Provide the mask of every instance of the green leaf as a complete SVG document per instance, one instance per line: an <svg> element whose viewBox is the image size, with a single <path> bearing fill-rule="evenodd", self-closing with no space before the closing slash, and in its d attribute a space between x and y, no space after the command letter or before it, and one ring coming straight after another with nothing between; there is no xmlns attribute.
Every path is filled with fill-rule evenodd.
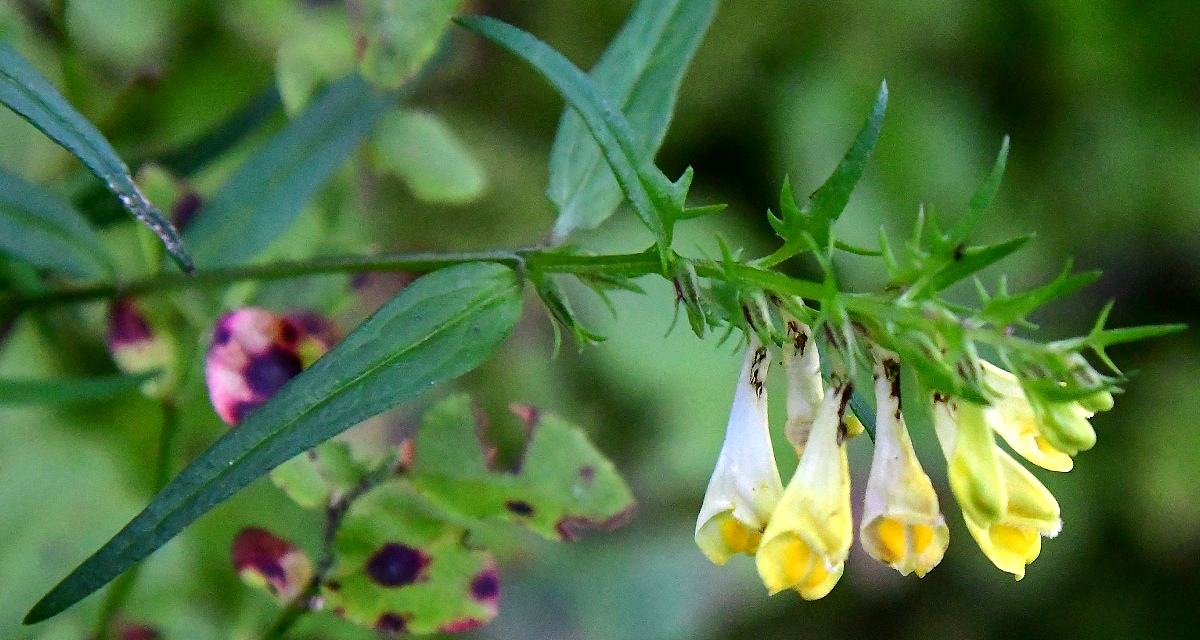
<svg viewBox="0 0 1200 640"><path fill-rule="evenodd" d="M1024 321L1026 315L1050 301L1067 296L1092 283L1101 275L1101 271L1091 271L1073 275L1070 273L1072 265L1069 261L1062 272L1051 283L1024 293L1009 296L1002 286L996 296L985 301L978 316L982 320L992 323L1000 327L1007 327Z"/></svg>
<svg viewBox="0 0 1200 640"><path fill-rule="evenodd" d="M462 26L488 38L526 61L548 80L580 115L595 139L621 187L639 217L655 236L661 263L665 270L669 262L670 228L675 219L683 215L683 202L691 180L690 167L676 183L671 183L654 164L640 153L631 125L594 86L587 76L561 54L530 34L496 19L479 16L469 16L456 19Z"/></svg>
<svg viewBox="0 0 1200 640"><path fill-rule="evenodd" d="M953 246L963 242L982 218L998 193L1000 188L1005 169L1010 143L1010 138L1006 135L1002 140L1002 144L991 172L969 203L968 213L956 223L949 233L947 242Z"/></svg>
<svg viewBox="0 0 1200 640"><path fill-rule="evenodd" d="M309 509L323 508L355 489L371 471L370 467L355 458L348 443L331 439L285 462L270 472L271 481L301 507Z"/></svg>
<svg viewBox="0 0 1200 640"><path fill-rule="evenodd" d="M517 469L512 472L492 470L477 434L477 419L468 396L458 395L444 400L426 414L416 438L414 460L408 475L416 487L435 504L450 512L477 519L499 519L525 526L550 540L574 539L582 527L610 528L626 522L634 507L633 495L611 462L588 441L583 431L556 416L529 408L513 407L520 417L525 418L530 433Z"/></svg>
<svg viewBox="0 0 1200 640"><path fill-rule="evenodd" d="M0 379L0 405L37 404L63 404L108 399L138 389L143 383L157 375L157 371L138 375L113 375L90 378L72 378L41 380Z"/></svg>
<svg viewBox="0 0 1200 640"><path fill-rule="evenodd" d="M833 241L832 227L844 210L854 189L861 178L878 139L886 112L888 96L887 83L882 82L867 120L852 145L826 182L812 194L802 209L796 203L790 183L786 178L782 188L780 218L768 211L768 220L776 232L786 242L776 252L761 261L761 266L772 266L803 251L827 252Z"/></svg>
<svg viewBox="0 0 1200 640"><path fill-rule="evenodd" d="M635 137L639 161L652 158L661 145L671 118L684 74L713 17L718 0L641 0L589 74L596 88L621 110L629 122ZM552 234L561 241L575 230L594 228L612 215L623 198L621 187L581 117L572 109L566 109L561 117L551 153L549 183L546 193L561 211Z"/></svg>
<svg viewBox="0 0 1200 640"><path fill-rule="evenodd" d="M230 266L247 262L288 229L313 195L349 156L382 116L397 100L396 94L375 92L360 76L352 75L328 87L311 105L253 156L246 160L212 197L187 230L186 236L198 264L207 267Z"/></svg>
<svg viewBox="0 0 1200 640"><path fill-rule="evenodd" d="M918 297L924 293L940 291L1006 257L1023 247L1034 236L1030 234L992 245L969 247L956 252L947 259L941 267L923 277L915 283L906 296L912 298Z"/></svg>
<svg viewBox="0 0 1200 640"><path fill-rule="evenodd" d="M320 20L315 18L304 22L304 29L283 41L276 52L275 76L282 103L289 115L299 113L306 107L317 90L327 83L340 79L354 70L355 63L352 37L344 20Z"/></svg>
<svg viewBox="0 0 1200 640"><path fill-rule="evenodd" d="M73 108L44 77L7 44L0 43L0 101L75 156L113 192L132 215L155 232L179 266L189 272L193 267L191 260L185 252L177 231L145 197L136 186L125 164L99 130Z"/></svg>
<svg viewBox="0 0 1200 640"><path fill-rule="evenodd" d="M459 4L459 0L357 0L349 4L360 50L359 65L362 75L373 84L384 89L398 88L418 73L429 58L436 52L437 46Z"/></svg>
<svg viewBox="0 0 1200 640"><path fill-rule="evenodd" d="M0 250L42 268L50 269L82 278L99 279L111 276L112 268L102 241L79 212L56 196L8 171L0 169Z"/></svg>
<svg viewBox="0 0 1200 640"><path fill-rule="evenodd" d="M380 167L391 171L404 180L417 198L430 203L465 204L475 200L483 194L487 181L485 173L471 153L439 117L416 111L395 111L384 117L372 138L375 159Z"/></svg>
<svg viewBox="0 0 1200 640"><path fill-rule="evenodd" d="M465 529L447 522L401 478L377 486L352 504L335 540L336 562L321 591L327 608L350 621L370 629L417 634L460 631L486 623L496 616L499 600L499 580L495 560L489 551L468 546Z"/></svg>
<svg viewBox="0 0 1200 640"><path fill-rule="evenodd" d="M192 462L108 543L65 578L27 614L26 624L48 619L90 594L166 543L203 514L273 468L358 423L415 396L433 385L454 379L481 364L514 326L520 314L520 283L512 270L498 264L472 263L434 272L415 281L309 368L295 378Z"/></svg>

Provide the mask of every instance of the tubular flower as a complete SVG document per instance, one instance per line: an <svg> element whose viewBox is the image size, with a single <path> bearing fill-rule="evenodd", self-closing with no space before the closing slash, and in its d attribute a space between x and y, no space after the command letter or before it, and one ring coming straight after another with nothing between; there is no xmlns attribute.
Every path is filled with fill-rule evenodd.
<svg viewBox="0 0 1200 640"><path fill-rule="evenodd" d="M962 507L968 530L987 557L999 568L1021 579L1025 573L1025 567L1040 554L1040 536L1053 537L1061 530L1060 510L1055 498L1027 469L1006 453L997 448L986 426L983 407L967 402L959 402L934 396L934 424L948 461L951 488Z"/></svg>
<svg viewBox="0 0 1200 640"><path fill-rule="evenodd" d="M1043 402L1031 403L1016 376L985 361L982 363L985 383L994 394L991 405L985 411L985 418L990 427L997 433L1018 453L1027 460L1047 470L1065 472L1073 468L1072 456L1095 445L1095 433L1088 421L1096 410L1106 410L1112 407L1112 396L1107 392L1100 392L1082 401L1058 403Z"/></svg>
<svg viewBox="0 0 1200 640"><path fill-rule="evenodd" d="M877 407L876 438L871 470L868 479L860 530L862 546L871 556L891 566L905 575L915 571L920 578L940 562L948 545L949 531L939 507L938 499L930 480L917 459L901 410L900 393L899 362L895 353L879 352L875 365L875 387Z"/></svg>
<svg viewBox="0 0 1200 640"><path fill-rule="evenodd" d="M752 555L757 551L763 530L782 493L782 485L774 456L768 428L767 396L764 384L770 361L768 350L752 335L735 393L723 446L706 492L697 523L695 535L697 544L710 560L721 566L737 553Z"/></svg>
<svg viewBox="0 0 1200 640"><path fill-rule="evenodd" d="M793 587L807 600L818 599L828 594L841 576L853 536L848 462L844 445L845 434L842 419L851 391L850 382L840 382L828 389L816 414L812 429L795 473L784 492L763 535L762 544L756 559L759 574L771 594Z"/></svg>
<svg viewBox="0 0 1200 640"><path fill-rule="evenodd" d="M304 313L281 315L257 308L243 308L222 317L217 321L205 363L205 375L211 401L220 418L234 426L248 413L262 404L280 388L332 347L338 338L338 331L332 322L314 314Z"/></svg>
<svg viewBox="0 0 1200 640"><path fill-rule="evenodd" d="M808 439L818 407L822 404L824 393L820 367L819 353L810 328L799 321L788 319L787 324L787 337L783 349L783 363L786 373L788 390L787 401L787 420L785 435L800 457Z"/></svg>

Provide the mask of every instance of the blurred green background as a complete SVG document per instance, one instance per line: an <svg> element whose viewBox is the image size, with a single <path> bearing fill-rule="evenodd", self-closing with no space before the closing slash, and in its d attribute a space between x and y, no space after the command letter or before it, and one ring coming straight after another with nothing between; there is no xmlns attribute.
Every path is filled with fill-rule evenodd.
<svg viewBox="0 0 1200 640"><path fill-rule="evenodd" d="M1106 300L1118 299L1110 325L1200 321L1200 3L1115 1L724 1L687 77L659 163L670 177L693 165L696 201L730 203L723 215L679 227L681 252L715 251L714 232L755 254L774 245L763 213L775 203L785 173L800 192L818 186L848 146L883 78L892 92L887 119L874 159L840 224L843 238L872 246L881 224L896 238L907 232L920 202L949 218L958 215L993 160L1004 133L1013 137L1006 183L979 240L1037 231L1031 247L991 269L1020 287L1046 282L1072 254L1078 268L1106 271L1097 285L1040 313L1041 336L1083 333ZM614 295L618 321L583 292L573 291L586 319L610 339L580 352L568 344L553 358L551 325L531 298L523 322L491 362L462 381L495 416L512 400L542 405L584 425L629 479L641 505L631 525L566 546L516 540L502 561L503 603L498 619L471 638L1182 638L1200 635L1200 392L1200 346L1192 333L1112 351L1117 364L1136 374L1113 412L1094 418L1100 442L1066 475L1038 473L1062 504L1064 527L1019 583L990 565L967 535L944 481L944 466L921 416L910 416L917 447L939 490L953 539L943 564L922 580L901 577L855 548L841 584L825 600L809 603L788 592L768 599L749 560L712 567L691 541L694 518L720 445L741 355L680 328L665 337L672 315L670 286L653 280L646 296ZM70 2L67 23L76 48L73 73L62 74L54 42L34 19L41 3L16 0L0 9L2 34L45 71L129 158L185 143L270 87L280 45L343 6L338 2L120 0ZM395 178L362 175L357 164L338 174L305 219L328 220L330 209L354 207L353 244L380 250L491 248L535 244L548 233L555 211L543 196L549 148L563 103L532 71L492 46L453 30L445 50L410 102L445 119L488 176L483 199L463 207L422 202ZM96 612L97 597L40 628L19 629L19 618L40 595L148 501L158 411L154 403L133 396L80 408L0 408L0 635L16 638L82 638ZM268 598L238 584L228 561L228 541L241 526L264 523L315 549L320 524L261 481L208 516L153 557L132 601L129 617L156 625L170 638L253 638L273 612ZM631 9L628 0L525 1L470 2L464 9L495 15L533 32L587 69ZM98 307L48 318L71 326L72 340L48 340L45 326L22 320L4 341L0 375L91 373L106 366ZM0 112L0 165L60 190L79 171L69 158L13 114ZM592 249L642 249L650 239L625 211L578 242ZM185 456L195 455L223 429L194 383L185 419ZM323 614L304 622L294 637L372 637ZM847 256L840 265L847 282L873 287L880 278L871 261ZM195 179L202 192L213 187L259 137ZM340 315L359 318L393 284L383 277ZM871 445L861 439L850 444L857 496L865 482ZM263 286L258 299L285 304L317 286ZM411 424L416 407L389 414L391 424ZM106 232L117 243L130 224L121 220Z"/></svg>

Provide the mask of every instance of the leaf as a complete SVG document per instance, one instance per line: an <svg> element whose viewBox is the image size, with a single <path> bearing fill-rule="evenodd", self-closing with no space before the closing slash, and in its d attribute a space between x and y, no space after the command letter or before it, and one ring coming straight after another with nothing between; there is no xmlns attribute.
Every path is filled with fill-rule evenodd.
<svg viewBox="0 0 1200 640"><path fill-rule="evenodd" d="M588 441L582 430L556 416L525 407L514 407L514 411L526 421L530 434L516 471L492 471L477 435L477 419L468 396L460 395L445 399L426 414L416 438L414 457L409 476L416 487L438 507L475 519L499 519L522 525L551 540L576 539L579 529L586 527L610 528L626 522L635 504L631 492L611 462Z"/></svg>
<svg viewBox="0 0 1200 640"><path fill-rule="evenodd" d="M861 178L880 134L887 106L888 94L887 83L883 82L878 92L867 121L857 135L852 145L826 182L811 195L803 207L797 205L789 179L785 178L780 197L780 217L768 211L768 221L776 232L786 242L777 251L760 262L761 267L772 266L803 251L824 252L832 248L833 238L832 227L844 210L854 189Z"/></svg>
<svg viewBox="0 0 1200 640"><path fill-rule="evenodd" d="M0 101L75 156L113 192L132 215L155 232L178 265L187 272L193 269L192 261L185 252L177 231L145 197L134 182L125 164L99 130L73 108L44 77L8 45L0 43Z"/></svg>
<svg viewBox="0 0 1200 640"><path fill-rule="evenodd" d="M946 264L925 280L927 284L923 288L920 283L914 285L913 290L940 291L964 278L985 268L1022 248L1034 236L1024 235L1007 241L985 246L969 247L959 252Z"/></svg>
<svg viewBox="0 0 1200 640"><path fill-rule="evenodd" d="M1023 321L1027 315L1039 307L1053 300L1067 296L1092 283L1101 275L1101 271L1092 271L1071 275L1072 264L1069 260L1064 269L1051 283L1023 293L1010 296L1002 289L993 297L985 301L977 317L1000 327L1007 327Z"/></svg>
<svg viewBox="0 0 1200 640"><path fill-rule="evenodd" d="M458 5L460 0L353 0L348 2L359 49L359 65L362 75L373 84L383 89L396 89L415 76L434 53Z"/></svg>
<svg viewBox="0 0 1200 640"><path fill-rule="evenodd" d="M383 632L406 632L416 634L463 631L486 623L496 616L499 602L499 577L492 553L467 546L465 529L447 522L403 480L396 479L376 487L353 503L335 539L336 563L322 589L327 608L350 621Z"/></svg>
<svg viewBox="0 0 1200 640"><path fill-rule="evenodd" d="M0 250L42 268L50 269L82 278L99 279L111 276L112 268L102 241L79 212L56 196L10 172L0 169Z"/></svg>
<svg viewBox="0 0 1200 640"><path fill-rule="evenodd" d="M496 19L480 16L456 17L459 24L493 41L526 61L548 80L580 115L592 134L638 216L655 237L662 266L667 268L671 225L676 218L683 215L683 202L692 177L690 168L676 183L671 183L654 164L639 153L631 125L599 92L586 75L561 54L530 34Z"/></svg>
<svg viewBox="0 0 1200 640"><path fill-rule="evenodd" d="M371 471L370 467L355 458L348 443L331 439L285 462L270 472L271 481L301 507L309 509L323 508L354 489Z"/></svg>
<svg viewBox="0 0 1200 640"><path fill-rule="evenodd" d="M713 17L718 0L641 0L589 74L593 83L627 118L634 134L639 161L653 157L662 143L673 112L684 74ZM553 237L560 241L577 229L593 229L612 215L623 198L621 188L581 117L572 109L566 109L560 119L550 158L550 173L546 194L558 207L560 212L553 231Z"/></svg>
<svg viewBox="0 0 1200 640"><path fill-rule="evenodd" d="M0 379L0 405L39 404L63 404L108 399L138 389L143 383L157 375L157 371L138 375L126 375L120 374L87 378L70 378L42 380Z"/></svg>
<svg viewBox="0 0 1200 640"><path fill-rule="evenodd" d="M376 92L357 75L352 75L328 87L310 106L254 155L241 164L224 185L213 195L185 233L197 264L207 267L230 266L247 262L283 233L299 215L308 201L365 137L380 118L397 100L396 94Z"/></svg>
<svg viewBox="0 0 1200 640"><path fill-rule="evenodd" d="M55 587L26 616L27 625L51 617L92 593L167 542L203 514L273 468L358 423L415 396L431 386L454 379L481 364L514 326L520 314L520 285L513 271L498 264L472 263L437 271L415 281L309 368L280 389L268 402L248 415L179 474L150 504L112 539Z"/></svg>
<svg viewBox="0 0 1200 640"><path fill-rule="evenodd" d="M295 33L280 44L276 52L275 74L277 87L283 106L289 115L301 112L309 103L316 91L326 84L343 77L354 70L355 61L351 35L345 20L321 20L315 19L305 20L303 30Z"/></svg>
<svg viewBox="0 0 1200 640"><path fill-rule="evenodd" d="M949 244L954 245L965 241L967 237L984 215L999 191L1005 170L1010 144L1010 138L1006 135L1003 140L992 170L987 178L970 201L967 215L960 219L950 231L948 237Z"/></svg>
<svg viewBox="0 0 1200 640"><path fill-rule="evenodd" d="M417 111L394 111L383 118L372 138L374 153L377 164L402 178L416 197L426 202L450 204L464 204L475 200L483 194L487 181L484 171L465 146L441 119L433 115Z"/></svg>

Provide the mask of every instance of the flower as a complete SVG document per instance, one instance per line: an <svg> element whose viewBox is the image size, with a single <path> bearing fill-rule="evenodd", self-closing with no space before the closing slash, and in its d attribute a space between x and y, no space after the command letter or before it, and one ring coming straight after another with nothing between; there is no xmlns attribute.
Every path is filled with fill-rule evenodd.
<svg viewBox="0 0 1200 640"><path fill-rule="evenodd" d="M848 463L844 445L845 431L841 421L851 392L851 383L842 380L826 390L795 473L779 501L763 534L756 562L760 576L772 595L790 587L796 589L804 599L812 600L826 596L841 576L853 537Z"/></svg>
<svg viewBox="0 0 1200 640"><path fill-rule="evenodd" d="M261 528L252 527L242 530L235 538L232 544L231 554L235 570L243 581L253 586L266 589L282 602L287 603L296 598L309 584L313 576L313 564L308 555L289 541Z"/></svg>
<svg viewBox="0 0 1200 640"><path fill-rule="evenodd" d="M932 484L917 458L901 411L898 357L893 353L877 350L875 366L876 418L876 438L871 469L868 480L860 529L861 543L868 554L907 575L915 571L920 578L940 562L948 545L949 533Z"/></svg>
<svg viewBox="0 0 1200 640"><path fill-rule="evenodd" d="M984 361L982 365L985 383L992 394L992 404L985 411L985 418L989 426L1005 440L1013 450L1032 463L1048 470L1065 472L1073 468L1072 456L1094 445L1096 436L1088 420L1096 410L1108 410L1112 405L1112 395L1102 391L1077 402L1050 402L1042 400L1031 402L1017 378L1011 373Z"/></svg>
<svg viewBox="0 0 1200 640"><path fill-rule="evenodd" d="M107 319L106 342L109 352L120 370L126 373L137 374L159 370L161 374L143 384L143 391L152 396L160 396L169 392L177 382L176 371L176 351L173 339L163 323L154 323L139 305L130 299L117 299L110 305Z"/></svg>
<svg viewBox="0 0 1200 640"><path fill-rule="evenodd" d="M824 394L820 366L819 351L808 326L794 319L788 319L786 323L788 340L784 342L783 361L788 385L787 406L788 417L785 432L786 437L796 450L798 456L802 455L811 430L817 409L821 405Z"/></svg>
<svg viewBox="0 0 1200 640"><path fill-rule="evenodd" d="M338 338L338 331L331 321L311 313L281 315L259 308L243 308L222 317L217 321L205 363L205 373L211 401L220 418L232 425L237 424L248 413L262 404L280 388L332 347Z"/></svg>
<svg viewBox="0 0 1200 640"><path fill-rule="evenodd" d="M1026 566L1040 554L1040 536L1053 537L1061 530L1060 509L1052 494L1026 469L1009 455L996 447L985 417L985 408L970 402L953 400L935 394L933 412L935 429L947 459L951 488L962 508L968 530L987 557L999 568L1013 574L1019 581L1024 575Z"/></svg>
<svg viewBox="0 0 1200 640"><path fill-rule="evenodd" d="M696 543L709 559L721 566L738 553L755 554L763 531L782 493L782 485L769 436L765 379L770 362L768 351L756 337L752 335L737 385L724 441L698 517L695 535Z"/></svg>

